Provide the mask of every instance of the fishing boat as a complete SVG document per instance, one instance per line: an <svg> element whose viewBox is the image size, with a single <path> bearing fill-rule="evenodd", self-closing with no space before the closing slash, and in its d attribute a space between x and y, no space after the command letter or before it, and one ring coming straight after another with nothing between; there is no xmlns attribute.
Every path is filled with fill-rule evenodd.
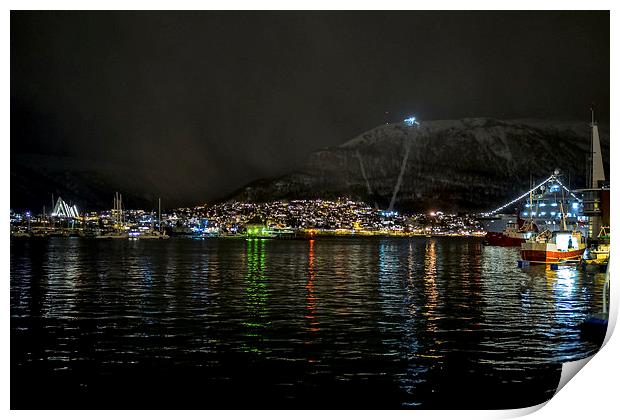
<svg viewBox="0 0 620 420"><path fill-rule="evenodd" d="M533 222L529 221L526 222L521 219L517 219L517 221L509 221L502 232L496 232L488 231L485 236L485 244L493 246L503 246L512 247L519 246L538 232L538 228Z"/></svg>
<svg viewBox="0 0 620 420"><path fill-rule="evenodd" d="M559 181L559 170L556 169L552 175L540 184L534 186L531 178L530 183L529 199L517 213L516 220L514 215L499 214L479 218L480 222L484 224L486 232L484 244L494 246L519 246L537 234L544 228L553 231L562 229L561 220L562 216L568 223L579 224L578 216L581 206L578 198L573 194L565 198L564 193L567 189ZM560 211L560 208L569 208L568 212Z"/></svg>
<svg viewBox="0 0 620 420"><path fill-rule="evenodd" d="M585 253L586 257L583 261L586 266L595 266L604 267L608 264L610 252L610 242L609 227L603 226L600 231L596 239L591 241L588 251Z"/></svg>
<svg viewBox="0 0 620 420"><path fill-rule="evenodd" d="M596 264L605 264L608 262L610 253L610 247L608 243L606 244L598 244L597 246L590 250L590 254L594 257L593 259Z"/></svg>
<svg viewBox="0 0 620 420"><path fill-rule="evenodd" d="M554 231L546 230L533 236L524 242L521 246L521 259L532 264L544 264L574 262L580 262L586 249L586 241L584 236L578 230L568 230L566 223L566 215L560 201L561 223L561 230Z"/></svg>
<svg viewBox="0 0 620 420"><path fill-rule="evenodd" d="M576 261L580 261L586 248L585 237L578 231L567 231L569 230L553 231L546 230L524 242L521 246L521 256L522 260L537 264L545 264Z"/></svg>

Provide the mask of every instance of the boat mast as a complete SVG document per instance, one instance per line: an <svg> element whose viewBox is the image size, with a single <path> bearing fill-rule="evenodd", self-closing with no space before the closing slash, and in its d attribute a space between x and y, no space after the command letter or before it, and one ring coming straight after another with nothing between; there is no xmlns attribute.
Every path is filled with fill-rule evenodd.
<svg viewBox="0 0 620 420"><path fill-rule="evenodd" d="M563 205L564 197L564 192L562 189L562 197L560 202L561 220L561 229L565 231L567 230L566 219L566 215L564 211Z"/></svg>
<svg viewBox="0 0 620 420"><path fill-rule="evenodd" d="M115 194L113 204L113 214L114 226L117 231L118 229L118 210L117 201L118 192L115 192Z"/></svg>
<svg viewBox="0 0 620 420"><path fill-rule="evenodd" d="M161 233L161 197L157 197L157 228Z"/></svg>
<svg viewBox="0 0 620 420"><path fill-rule="evenodd" d="M119 192L115 192L114 203L114 209L113 211L115 226L118 232L122 231L123 216L122 215L122 196Z"/></svg>
<svg viewBox="0 0 620 420"><path fill-rule="evenodd" d="M528 229L533 231L533 195L532 186L533 182L532 179L532 175L530 172L530 183L529 204L529 210L530 220Z"/></svg>

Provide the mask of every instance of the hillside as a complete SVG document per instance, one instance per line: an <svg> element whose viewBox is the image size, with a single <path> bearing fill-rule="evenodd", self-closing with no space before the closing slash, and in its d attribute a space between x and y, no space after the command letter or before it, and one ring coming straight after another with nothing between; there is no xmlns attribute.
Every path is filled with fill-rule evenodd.
<svg viewBox="0 0 620 420"><path fill-rule="evenodd" d="M122 192L125 205L134 208L153 208L154 194L157 190L153 183L145 176L130 166L114 164L94 160L32 154L11 155L10 182L11 206L16 209L31 209L39 212L44 204L49 211L51 204L51 195L60 196L69 203L77 205L80 210L95 210L111 208L115 190Z"/></svg>
<svg viewBox="0 0 620 420"><path fill-rule="evenodd" d="M298 171L276 179L256 181L234 193L231 199L246 201L264 201L276 199L349 197L374 203L383 208L388 207L397 184L400 184L395 201L395 209L424 210L435 208L447 210L484 210L497 205L527 189L531 173L536 180L548 176L555 168L559 168L573 187L584 186L590 129L585 122L526 120L502 120L486 118L428 121L416 126L409 126L403 123L378 126L337 147L317 151L309 156L305 164ZM600 131L607 173L609 150L609 131L601 126Z"/></svg>

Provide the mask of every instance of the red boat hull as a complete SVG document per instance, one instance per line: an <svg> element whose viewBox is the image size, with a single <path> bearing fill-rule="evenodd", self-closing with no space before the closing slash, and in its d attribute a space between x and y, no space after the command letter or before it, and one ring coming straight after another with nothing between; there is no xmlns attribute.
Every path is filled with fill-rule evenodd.
<svg viewBox="0 0 620 420"><path fill-rule="evenodd" d="M585 250L586 249L576 249L578 250L564 251L557 251L531 250L521 250L521 255L522 259L530 262L531 263L537 263L544 264L555 263L561 260L571 260L581 258Z"/></svg>
<svg viewBox="0 0 620 420"><path fill-rule="evenodd" d="M488 232L485 236L485 242L487 245L496 246L512 247L519 246L526 241L525 239L519 238L509 237L504 234L500 232Z"/></svg>

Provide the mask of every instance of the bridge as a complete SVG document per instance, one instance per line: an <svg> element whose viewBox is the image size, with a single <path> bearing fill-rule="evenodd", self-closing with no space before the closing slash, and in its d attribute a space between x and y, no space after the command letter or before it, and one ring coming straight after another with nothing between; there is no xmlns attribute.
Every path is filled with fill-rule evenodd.
<svg viewBox="0 0 620 420"><path fill-rule="evenodd" d="M562 188L572 197L580 203L582 203L582 199L578 197L568 188L560 181L559 176L559 171L556 170L553 174L529 190L520 195L512 200L496 208L496 209L481 213L481 215L486 217L491 216L522 200L549 182L554 182Z"/></svg>

